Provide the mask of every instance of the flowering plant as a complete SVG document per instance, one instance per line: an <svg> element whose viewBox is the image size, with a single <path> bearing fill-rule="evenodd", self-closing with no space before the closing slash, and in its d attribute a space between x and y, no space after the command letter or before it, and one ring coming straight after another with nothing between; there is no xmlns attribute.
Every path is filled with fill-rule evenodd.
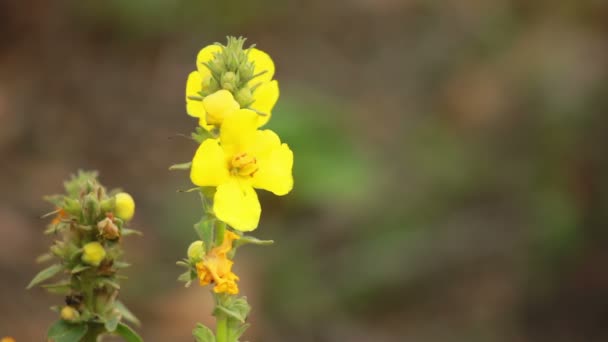
<svg viewBox="0 0 608 342"><path fill-rule="evenodd" d="M178 278L189 286L192 281L197 280L201 286L211 285L215 302L216 332L200 324L192 331L197 342L236 342L247 328L246 321L250 308L245 297L239 297L238 277L232 270L237 249L244 244L268 245L274 242L269 240L259 240L244 233L255 230L258 226L261 214L261 207L255 189L266 190L280 196L288 194L293 188L292 168L293 164L293 153L274 131L258 129L269 121L279 94L278 82L273 80L275 69L273 62L269 55L253 46L244 49L245 38L228 37L226 46L218 43L202 48L197 57L197 69L188 76L186 87L186 108L189 115L198 118L199 125L192 137L199 145L191 162L173 165L170 169L190 169L190 180L198 187L192 189L201 193L203 217L194 227L200 238L190 245L187 252L187 257L177 263L188 269Z"/></svg>
<svg viewBox="0 0 608 342"><path fill-rule="evenodd" d="M66 194L50 196L45 198L55 206L56 210L44 216L55 216L44 233L58 238L50 248L49 252L38 257L38 262L56 261L52 265L39 272L28 285L28 289L61 275L61 279L57 282L41 285L50 292L65 295L65 304L51 308L59 313L60 319L50 327L47 334L50 342L99 342L104 334L114 334L122 336L128 342L143 341L130 327L122 323L122 319L138 325L138 320L117 298L119 293L121 276L118 271L130 265L120 259L123 253L120 242L122 237L140 233L125 226L134 215L135 205L133 198L129 194L115 190L108 193L104 187L98 183L96 172L80 172L64 183Z"/></svg>

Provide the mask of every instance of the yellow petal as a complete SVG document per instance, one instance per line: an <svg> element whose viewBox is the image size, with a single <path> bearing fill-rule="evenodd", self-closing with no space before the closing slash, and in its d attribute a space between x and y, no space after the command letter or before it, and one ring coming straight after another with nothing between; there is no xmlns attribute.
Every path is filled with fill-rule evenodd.
<svg viewBox="0 0 608 342"><path fill-rule="evenodd" d="M230 176L223 149L220 147L218 139L207 139L199 146L193 159L190 176L191 180L195 185L202 186L217 186L228 181Z"/></svg>
<svg viewBox="0 0 608 342"><path fill-rule="evenodd" d="M268 54L256 48L253 48L249 51L248 60L254 63L254 75L266 71L264 74L257 77L247 83L251 86L261 82L269 82L273 77L275 72L275 68L274 63L271 58Z"/></svg>
<svg viewBox="0 0 608 342"><path fill-rule="evenodd" d="M195 117L203 117L205 114L205 110L202 101L200 101L189 99L190 96L198 96L200 97L199 93L202 89L202 80L201 75L198 71L194 71L189 74L187 81L186 88L186 101L187 111L188 115Z"/></svg>
<svg viewBox="0 0 608 342"><path fill-rule="evenodd" d="M220 131L220 141L228 157L231 157L233 154L248 151L254 143L258 124L258 114L249 109L242 109L235 112L225 119Z"/></svg>
<svg viewBox="0 0 608 342"><path fill-rule="evenodd" d="M255 90L253 95L255 100L250 107L265 115L259 115L258 122L258 126L262 126L267 123L271 116L271 112L277 101L279 97L279 90L278 83L275 79L273 81L265 83L261 85Z"/></svg>
<svg viewBox="0 0 608 342"><path fill-rule="evenodd" d="M257 228L261 212L261 207L256 192L251 186L245 185L237 180L233 180L229 182L218 186L214 199L214 211L217 217L235 229L241 231L251 231Z"/></svg>
<svg viewBox="0 0 608 342"><path fill-rule="evenodd" d="M225 118L240 108L239 103L234 98L230 91L222 89L204 98L203 103L207 116L206 120L207 124L220 125L222 124Z"/></svg>
<svg viewBox="0 0 608 342"><path fill-rule="evenodd" d="M257 160L258 170L253 177L253 187L270 191L277 195L281 196L286 194L292 190L293 186L293 178L292 174L293 160L293 153L289 148L287 144L281 144L275 133L269 130L258 132L258 137L256 144L258 150L256 156Z"/></svg>
<svg viewBox="0 0 608 342"><path fill-rule="evenodd" d="M199 51L196 64L198 70L201 74L202 80L211 75L211 74L208 68L204 64L215 58L214 53L218 53L222 51L222 47L215 45L208 45Z"/></svg>

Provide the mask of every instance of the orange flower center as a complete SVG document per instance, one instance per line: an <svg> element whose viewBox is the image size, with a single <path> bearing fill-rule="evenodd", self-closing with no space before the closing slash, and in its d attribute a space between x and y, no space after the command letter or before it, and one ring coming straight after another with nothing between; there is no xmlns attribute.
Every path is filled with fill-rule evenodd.
<svg viewBox="0 0 608 342"><path fill-rule="evenodd" d="M235 155L231 161L231 174L246 177L253 177L256 172L258 171L259 167L258 167L256 158L244 152Z"/></svg>

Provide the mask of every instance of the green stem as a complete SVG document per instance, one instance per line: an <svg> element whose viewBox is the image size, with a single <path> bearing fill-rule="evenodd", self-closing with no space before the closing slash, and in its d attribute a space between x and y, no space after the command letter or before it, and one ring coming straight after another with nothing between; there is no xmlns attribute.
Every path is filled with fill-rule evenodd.
<svg viewBox="0 0 608 342"><path fill-rule="evenodd" d="M101 324L95 323L89 323L88 325L88 329L86 335L82 338L81 342L98 342L102 340L101 337L104 332L105 332L105 328Z"/></svg>
<svg viewBox="0 0 608 342"><path fill-rule="evenodd" d="M223 313L218 313L216 317L216 342L228 342L228 321L227 316Z"/></svg>

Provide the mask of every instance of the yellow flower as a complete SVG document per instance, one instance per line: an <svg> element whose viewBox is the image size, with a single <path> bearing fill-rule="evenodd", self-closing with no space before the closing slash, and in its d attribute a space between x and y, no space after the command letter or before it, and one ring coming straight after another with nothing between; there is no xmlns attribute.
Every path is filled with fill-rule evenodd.
<svg viewBox="0 0 608 342"><path fill-rule="evenodd" d="M274 63L268 54L256 48L251 48L243 50L236 40L229 39L227 46L213 45L206 46L198 53L196 65L198 69L189 74L186 85L186 105L187 113L191 116L199 118L199 125L209 131L220 126L224 118L235 112L235 103L237 108L248 108L258 112L258 127L263 125L270 119L272 110L278 99L279 95L278 81L272 79L275 72ZM240 64L224 61L227 57L222 53L226 51L231 55L242 55L243 60ZM221 58L221 74L214 75L208 66ZM218 91L223 92L221 104L222 108L218 107L219 101L213 101L214 105L205 99L213 95ZM244 83L243 79L250 79Z"/></svg>
<svg viewBox="0 0 608 342"><path fill-rule="evenodd" d="M98 242L91 242L83 245L83 253L81 258L83 262L92 266L98 266L105 257L106 256L106 252L102 245Z"/></svg>
<svg viewBox="0 0 608 342"><path fill-rule="evenodd" d="M115 195L115 210L114 214L119 218L123 220L128 221L134 216L135 208L135 204L132 196L127 193L122 192Z"/></svg>
<svg viewBox="0 0 608 342"><path fill-rule="evenodd" d="M227 230L225 233L222 245L213 248L201 261L196 264L196 267L200 285L205 286L214 282L214 292L219 293L238 294L239 290L236 282L240 279L231 270L234 262L227 258L227 254L232 248L232 242L240 236Z"/></svg>
<svg viewBox="0 0 608 342"><path fill-rule="evenodd" d="M201 144L193 158L190 177L193 183L199 186L217 186L213 209L217 217L239 231L250 231L257 228L261 212L260 204L254 188L268 190L279 196L287 194L293 187L292 167L293 163L293 153L286 144L282 144L278 136L270 130L257 130L258 121L257 114L250 110L242 109L225 120L221 130L219 139L207 139Z"/></svg>

